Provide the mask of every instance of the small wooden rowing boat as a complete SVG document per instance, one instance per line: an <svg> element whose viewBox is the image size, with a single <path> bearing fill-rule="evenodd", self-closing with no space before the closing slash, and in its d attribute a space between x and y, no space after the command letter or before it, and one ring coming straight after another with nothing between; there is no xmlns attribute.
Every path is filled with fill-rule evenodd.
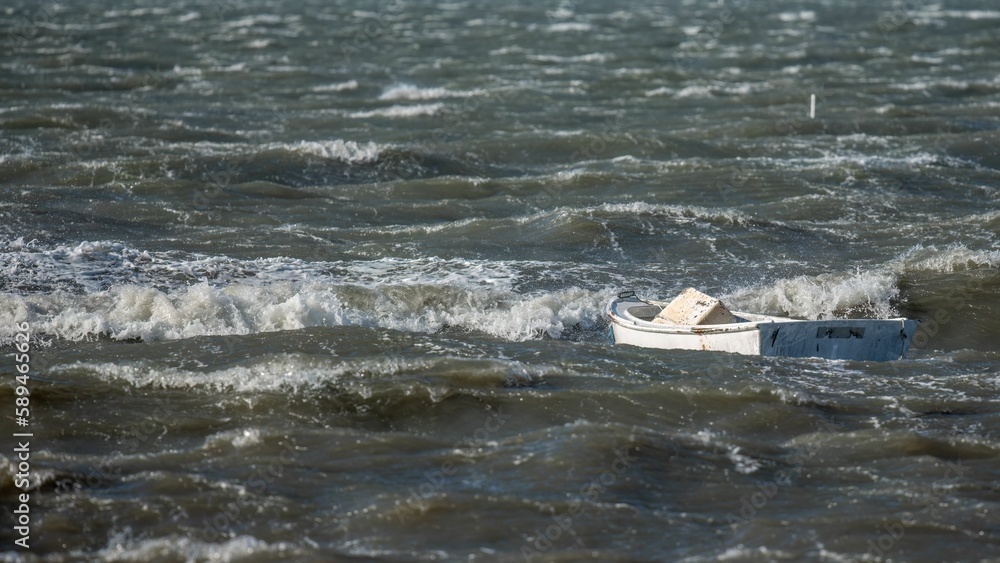
<svg viewBox="0 0 1000 563"><path fill-rule="evenodd" d="M633 292L624 292L609 301L606 311L615 343L651 348L719 351L751 355L802 357L814 357L843 360L882 361L903 359L908 351L919 321L904 318L884 319L853 319L801 320L725 310L717 300L706 305L705 299L696 304L681 303L695 309L695 315L716 319L708 324L678 324L664 319L663 314L668 309L676 309L685 294L670 302L638 299ZM704 294L693 292L704 298Z"/></svg>

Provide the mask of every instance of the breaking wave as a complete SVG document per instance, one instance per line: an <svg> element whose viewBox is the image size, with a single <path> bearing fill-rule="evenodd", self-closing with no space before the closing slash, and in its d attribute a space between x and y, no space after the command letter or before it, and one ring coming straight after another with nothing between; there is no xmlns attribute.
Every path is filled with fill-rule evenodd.
<svg viewBox="0 0 1000 563"><path fill-rule="evenodd" d="M279 391L308 392L334 387L345 393L368 399L379 390L403 390L408 395L424 395L435 401L440 400L451 385L495 387L529 385L552 373L561 372L560 368L550 365L526 364L517 360L494 359L477 360L446 355L405 359L384 357L353 360L293 354L282 354L263 358L254 364L207 371L198 371L160 365L147 362L117 363L78 363L57 367L56 371L87 371L108 382L126 382L132 386L180 389L198 389L215 392L270 392ZM251 442L255 437L239 435L229 437L234 441Z"/></svg>
<svg viewBox="0 0 1000 563"><path fill-rule="evenodd" d="M284 258L243 261L224 257L191 256L188 260L133 249L119 243L102 241L47 248L37 242L20 239L3 243L0 261L1 279L18 293L0 293L0 341L10 341L15 322L31 321L33 330L73 341L105 334L114 339L168 340L208 335L250 334L319 326L368 326L427 333L448 329L472 330L511 340L561 336L570 326L596 327L607 293L572 287L553 292L520 294L513 287L520 275L517 264L490 261L426 259L337 262L310 262Z"/></svg>
<svg viewBox="0 0 1000 563"><path fill-rule="evenodd" d="M742 289L725 296L725 301L735 308L743 311L811 319L820 319L847 316L873 316L877 318L888 318L898 315L893 303L899 296L896 275L884 272L858 272L847 274L823 274L816 276L800 276L789 279L783 279L765 286Z"/></svg>
<svg viewBox="0 0 1000 563"><path fill-rule="evenodd" d="M617 273L608 264L570 269L544 262L425 258L314 262L285 258L241 260L226 257L151 253L108 241L87 241L72 245L49 246L22 238L0 241L0 280L7 289L0 297L0 343L10 342L15 324L27 319L36 332L72 341L102 336L123 340L161 341L211 335L242 335L316 327L359 326L428 333L449 330L475 331L508 340L563 337L577 330L593 331L603 326L603 307L614 290L641 279ZM881 318L897 316L901 278L913 272L953 272L1000 267L1000 251L973 250L959 244L941 248L917 245L882 265L856 270L796 276L722 290L719 297L736 310L811 319L870 316ZM737 212L642 204L610 204L583 210L588 213L658 214L738 223L751 220ZM537 284L526 292L522 281L548 279L544 273L554 269L590 280L591 286ZM674 282L667 280L647 290L661 293ZM665 299L671 295L649 294L650 298ZM543 214L571 212L567 207Z"/></svg>

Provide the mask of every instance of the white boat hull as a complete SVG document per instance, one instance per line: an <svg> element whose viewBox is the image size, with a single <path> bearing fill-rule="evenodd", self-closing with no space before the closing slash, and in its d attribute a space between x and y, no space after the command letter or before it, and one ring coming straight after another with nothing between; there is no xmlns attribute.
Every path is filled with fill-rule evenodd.
<svg viewBox="0 0 1000 563"><path fill-rule="evenodd" d="M659 324L650 320L665 303L640 300L634 297L620 297L609 301L607 313L615 343L662 349L708 350L751 355L803 357L871 361L884 361L904 358L920 322L908 319L843 319L810 321L734 312L743 322L700 326Z"/></svg>

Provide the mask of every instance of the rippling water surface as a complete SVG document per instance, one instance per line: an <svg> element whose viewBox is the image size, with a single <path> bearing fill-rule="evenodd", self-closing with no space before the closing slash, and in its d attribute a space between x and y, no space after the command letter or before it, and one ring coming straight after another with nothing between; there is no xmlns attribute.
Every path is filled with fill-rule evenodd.
<svg viewBox="0 0 1000 563"><path fill-rule="evenodd" d="M243 561L299 560L984 561L1000 559L1000 271L1000 9L992 2L739 1L389 2L181 0L168 6L145 2L34 3L14 0L0 11L0 361L3 438L0 466L4 560ZM609 344L602 306L620 289L665 299L689 285L720 297L734 309L807 318L906 316L924 321L908 360L870 363L637 349ZM30 422L15 427L15 338L23 321L31 328ZM30 550L15 546L15 508L25 487L30 494ZM18 486L14 431L32 432L29 484Z"/></svg>

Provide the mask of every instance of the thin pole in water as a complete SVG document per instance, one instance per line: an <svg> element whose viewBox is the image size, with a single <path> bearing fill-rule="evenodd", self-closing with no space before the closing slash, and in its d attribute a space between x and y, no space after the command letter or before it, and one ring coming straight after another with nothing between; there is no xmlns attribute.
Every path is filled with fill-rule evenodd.
<svg viewBox="0 0 1000 563"><path fill-rule="evenodd" d="M810 97L810 106L809 115L810 119L814 119L815 117L815 103L816 99L815 94L811 94Z"/></svg>

